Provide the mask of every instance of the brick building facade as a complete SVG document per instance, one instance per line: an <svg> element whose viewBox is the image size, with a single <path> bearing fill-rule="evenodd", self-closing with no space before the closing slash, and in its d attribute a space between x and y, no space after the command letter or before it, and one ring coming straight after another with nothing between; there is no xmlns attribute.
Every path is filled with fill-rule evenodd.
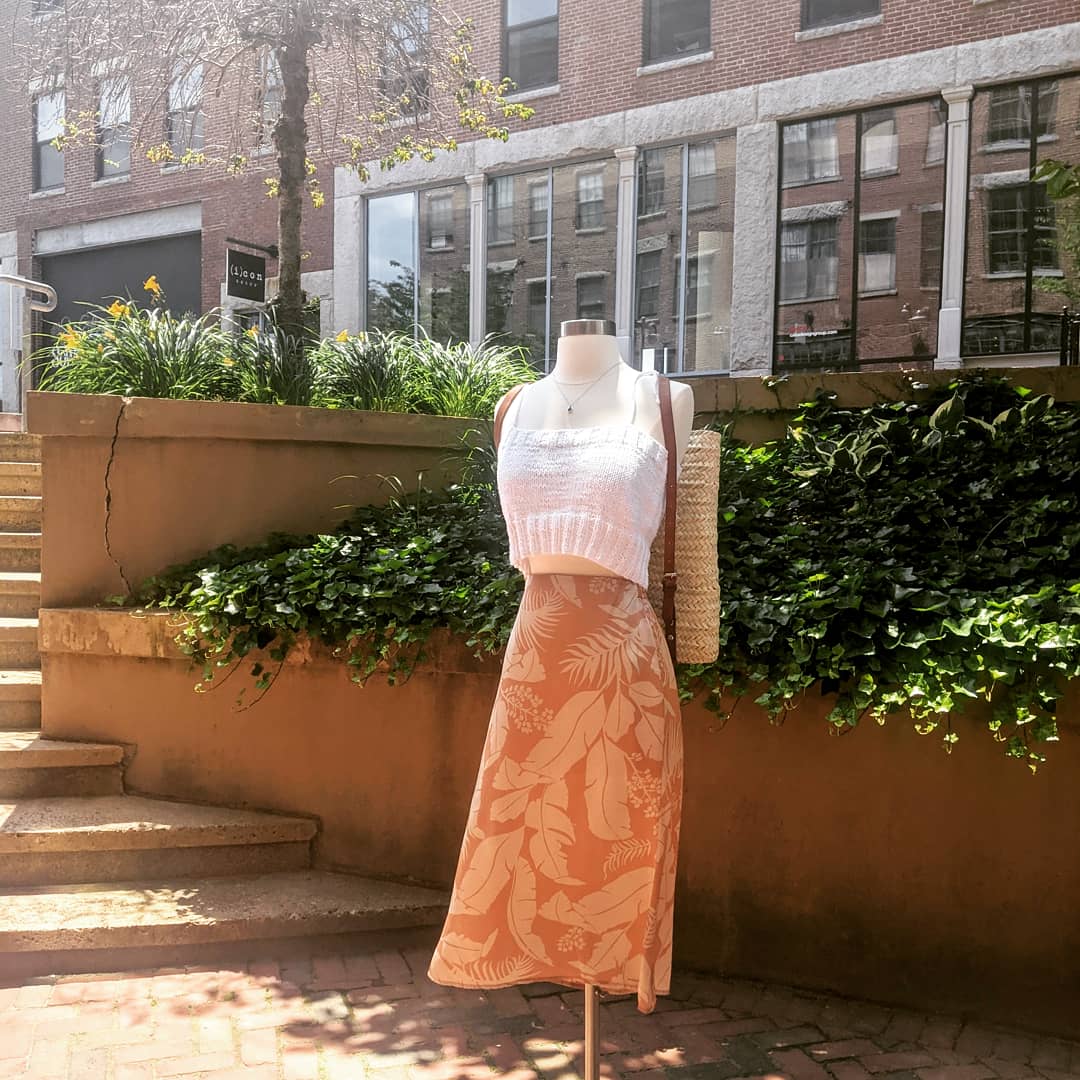
<svg viewBox="0 0 1080 1080"><path fill-rule="evenodd" d="M1080 15L1073 0L759 0L746 6L683 0L461 0L457 10L475 20L475 61L483 73L515 73L536 116L514 124L509 142L465 142L455 154L373 175L365 184L332 161L319 162L327 205L305 212L305 285L322 299L323 330L395 325L475 341L492 331L528 345L539 364L552 353L559 320L582 314L613 317L632 361L677 370L756 375L797 365L960 364L993 356L1051 363L1058 298L1039 284L1073 272L1042 190L1028 180L1030 164L1043 156L1080 160ZM206 310L222 304L226 234L265 243L274 240L276 205L264 195L265 168L236 180L207 167L159 167L134 155L128 173L100 179L91 150L68 151L60 184L35 192L32 96L7 84L0 114L0 267L62 281L95 280L104 288L122 268L197 277L174 288ZM18 334L0 340L0 369L10 369ZM12 408L12 382L5 377L4 408Z"/></svg>

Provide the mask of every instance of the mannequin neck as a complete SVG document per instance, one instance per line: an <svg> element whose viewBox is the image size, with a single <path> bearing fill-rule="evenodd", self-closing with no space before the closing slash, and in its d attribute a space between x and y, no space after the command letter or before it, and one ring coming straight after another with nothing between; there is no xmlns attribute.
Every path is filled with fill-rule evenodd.
<svg viewBox="0 0 1080 1080"><path fill-rule="evenodd" d="M608 335L572 335L562 337L558 340L556 358L551 373L556 380L563 382L582 382L594 379L621 360L616 338Z"/></svg>

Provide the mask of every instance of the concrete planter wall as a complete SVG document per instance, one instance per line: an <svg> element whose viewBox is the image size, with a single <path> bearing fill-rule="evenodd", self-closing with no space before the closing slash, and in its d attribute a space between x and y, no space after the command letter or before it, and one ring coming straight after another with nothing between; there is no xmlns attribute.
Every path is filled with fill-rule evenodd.
<svg viewBox="0 0 1080 1080"><path fill-rule="evenodd" d="M331 530L348 514L348 506L383 503L392 492L381 476L394 475L413 488L422 469L426 485L436 489L459 473L451 457L465 432L484 424L455 418L202 401L183 401L31 392L27 409L28 430L42 435L43 485L42 606L94 604L174 564L194 558L224 543L259 543L272 531L300 533Z"/></svg>
<svg viewBox="0 0 1080 1080"><path fill-rule="evenodd" d="M1004 757L978 712L953 720L962 740L951 757L899 717L881 727L869 721L840 739L826 734L824 700L810 697L779 727L771 726L747 700L723 728L697 703L684 711L687 773L675 932L679 964L821 988L926 1009L954 1010L1073 1037L1080 1036L1080 859L1074 837L1080 814L1080 732L1073 721L1038 777ZM446 886L452 877L498 676L498 659L476 660L460 642L442 636L428 664L403 686L390 687L377 675L362 689L349 682L345 666L318 649L301 651L256 706L236 711L239 674L207 694L192 693L197 677L173 645L172 616L85 609L42 611L43 729L49 737L114 741L128 745L128 789L192 801L313 814L320 818L317 865ZM1062 714L1080 716L1075 685Z"/></svg>

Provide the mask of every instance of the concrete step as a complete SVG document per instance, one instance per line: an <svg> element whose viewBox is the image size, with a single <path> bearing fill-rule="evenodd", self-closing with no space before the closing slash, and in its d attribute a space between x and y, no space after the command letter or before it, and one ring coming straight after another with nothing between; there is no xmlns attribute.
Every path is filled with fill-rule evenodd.
<svg viewBox="0 0 1080 1080"><path fill-rule="evenodd" d="M27 495L0 495L0 529L12 532L41 532L41 496Z"/></svg>
<svg viewBox="0 0 1080 1080"><path fill-rule="evenodd" d="M40 605L41 583L41 574L37 571L14 571L0 569L0 617L5 616L28 618L36 618Z"/></svg>
<svg viewBox="0 0 1080 1080"><path fill-rule="evenodd" d="M0 432L0 461L21 462L41 462L41 437L38 435L20 432Z"/></svg>
<svg viewBox="0 0 1080 1080"><path fill-rule="evenodd" d="M41 495L41 463L34 461L0 461L0 495Z"/></svg>
<svg viewBox="0 0 1080 1080"><path fill-rule="evenodd" d="M0 730L0 798L12 799L55 797L123 795L122 763L124 750L122 746L96 743L83 743L48 739L33 731Z"/></svg>
<svg viewBox="0 0 1080 1080"><path fill-rule="evenodd" d="M0 531L0 570L25 571L39 571L41 556L41 534L39 530L30 532Z"/></svg>
<svg viewBox="0 0 1080 1080"><path fill-rule="evenodd" d="M0 885L29 886L187 876L198 877L293 870L310 865L310 842L317 830L313 819L168 801L133 795L35 798L0 801Z"/></svg>
<svg viewBox="0 0 1080 1080"><path fill-rule="evenodd" d="M40 656L38 648L38 618L0 617L0 669L40 668Z"/></svg>
<svg viewBox="0 0 1080 1080"><path fill-rule="evenodd" d="M84 970L123 970L125 950L142 951L136 967L146 964L146 951L164 947L175 965L184 955L183 948L196 949L207 944L296 939L316 935L348 935L358 932L439 926L446 915L447 896L439 891L311 869L301 871L183 880L166 879L71 885L53 888L3 889L0 893L0 950L6 977Z"/></svg>
<svg viewBox="0 0 1080 1080"><path fill-rule="evenodd" d="M0 728L7 731L40 729L41 719L41 671L34 669L0 670Z"/></svg>

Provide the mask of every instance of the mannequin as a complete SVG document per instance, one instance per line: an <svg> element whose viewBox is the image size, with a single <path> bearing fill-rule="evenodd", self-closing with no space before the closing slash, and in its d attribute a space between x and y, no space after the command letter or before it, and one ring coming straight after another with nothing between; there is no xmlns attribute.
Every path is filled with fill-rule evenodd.
<svg viewBox="0 0 1080 1080"><path fill-rule="evenodd" d="M683 745L678 685L664 630L647 596L649 546L662 519L669 462L658 398L660 377L637 371L621 359L613 324L603 319L564 322L552 374L509 391L496 406L498 495L508 531L510 563L526 575L522 597L507 643L458 860L448 911L427 975L437 984L478 990L548 980L585 990L586 1080L597 1080L597 989L636 995L638 1011L649 1013L670 984L674 898L683 783ZM689 386L672 382L669 387L677 465L689 442L694 400Z"/></svg>
<svg viewBox="0 0 1080 1080"><path fill-rule="evenodd" d="M659 443L664 443L659 406L652 391L652 379L638 379L639 372L621 360L614 324L608 320L581 319L562 322L555 363L549 375L526 388L510 406L504 424L529 428L600 427L622 424L634 412L636 424ZM694 412L693 392L688 385L673 380L671 386L672 410L678 459L681 463L689 441ZM529 561L530 573L609 574L613 572L595 562L575 555L534 555ZM549 381L559 382L572 402L583 391L571 414L567 415L567 401ZM595 385L586 389L584 385L600 376Z"/></svg>
<svg viewBox="0 0 1080 1080"><path fill-rule="evenodd" d="M652 392L652 379L639 379L639 372L621 360L614 324L607 320L575 320L562 322L555 363L549 375L528 387L530 400L523 403L524 391L511 406L505 421L508 425L541 428L617 426L634 414L636 424L659 443L664 444L659 404ZM565 554L533 555L529 560L529 572L611 576L613 572L600 564L578 556ZM688 444L694 413L693 392L688 385L672 381L671 400L678 462L682 460ZM590 983L585 985L585 1080L597 1080L599 1032L597 987ZM574 403L572 413L568 413L567 398ZM561 383L564 394L549 382Z"/></svg>

